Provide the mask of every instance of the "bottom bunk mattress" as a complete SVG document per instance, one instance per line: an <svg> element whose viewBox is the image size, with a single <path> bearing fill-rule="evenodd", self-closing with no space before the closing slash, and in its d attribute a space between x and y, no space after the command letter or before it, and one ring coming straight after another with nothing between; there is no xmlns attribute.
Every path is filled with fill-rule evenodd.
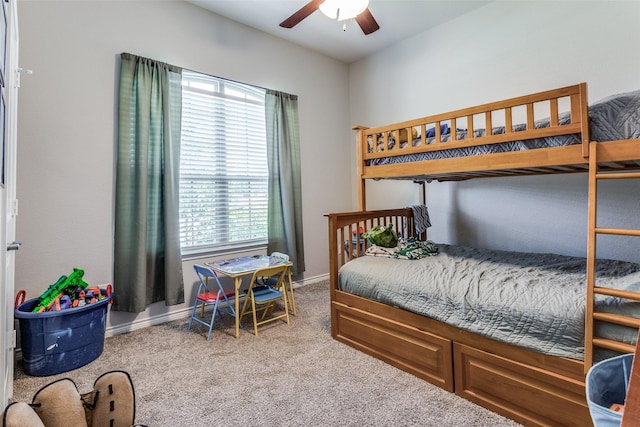
<svg viewBox="0 0 640 427"><path fill-rule="evenodd" d="M417 313L468 331L544 354L583 360L586 294L586 259L552 254L512 252L439 244L439 255L412 260L373 256L364 256L350 261L341 267L339 274L340 290ZM640 264L611 260L598 260L596 266L596 286L640 291ZM640 317L640 304L613 297L596 297L596 311L613 312ZM596 324L596 335L634 344L637 330L610 324Z"/></svg>

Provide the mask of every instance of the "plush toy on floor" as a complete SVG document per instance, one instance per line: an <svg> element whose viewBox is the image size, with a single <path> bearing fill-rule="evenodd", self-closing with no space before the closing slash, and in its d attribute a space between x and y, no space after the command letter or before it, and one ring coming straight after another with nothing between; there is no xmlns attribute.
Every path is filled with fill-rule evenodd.
<svg viewBox="0 0 640 427"><path fill-rule="evenodd" d="M134 426L135 414L135 396L132 382L129 374L123 371L112 371L101 375L94 383L94 388L91 392L80 395L76 385L71 379L66 378L55 381L43 387L34 395L32 403L14 402L5 409L3 417L3 427L116 427L120 426L129 427Z"/></svg>

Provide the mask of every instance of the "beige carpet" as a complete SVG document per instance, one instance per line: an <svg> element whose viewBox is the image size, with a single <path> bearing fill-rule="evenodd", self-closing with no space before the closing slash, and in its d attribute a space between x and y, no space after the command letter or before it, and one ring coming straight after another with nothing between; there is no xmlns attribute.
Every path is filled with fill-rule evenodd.
<svg viewBox="0 0 640 427"><path fill-rule="evenodd" d="M215 326L210 342L206 342L206 327L196 324L191 331L187 331L187 319L148 328L106 339L104 352L98 359L80 369L50 377L28 377L16 366L13 400L30 402L33 395L42 385L59 378L68 377L75 381L81 393L90 391L96 378L108 370L124 370L129 372L134 384L137 401L136 422L150 426L410 426L519 426L515 423L338 342L330 337L328 281L296 289L298 316L292 317L292 324L276 323L263 326L258 337L243 329L239 340L233 337L233 321L229 319Z"/></svg>

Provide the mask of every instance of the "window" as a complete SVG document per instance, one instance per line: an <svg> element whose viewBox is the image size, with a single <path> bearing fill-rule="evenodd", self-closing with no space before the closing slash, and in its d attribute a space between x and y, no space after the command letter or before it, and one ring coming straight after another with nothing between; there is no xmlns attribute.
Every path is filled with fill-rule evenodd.
<svg viewBox="0 0 640 427"><path fill-rule="evenodd" d="M265 94L262 89L189 71L183 69L180 193L180 237L183 254L193 254L267 243L267 193L268 177L264 102Z"/></svg>

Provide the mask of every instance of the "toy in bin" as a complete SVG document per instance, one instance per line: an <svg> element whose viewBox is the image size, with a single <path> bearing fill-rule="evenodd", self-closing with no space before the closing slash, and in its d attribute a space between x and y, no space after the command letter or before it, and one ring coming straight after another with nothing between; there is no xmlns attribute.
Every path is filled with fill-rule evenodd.
<svg viewBox="0 0 640 427"><path fill-rule="evenodd" d="M102 287L90 287L82 278L85 271L75 268L71 275L62 277L48 288L40 297L25 301L25 291L20 291L16 298L15 318L19 320L23 368L26 375L46 376L68 371L84 365L96 359L103 352L108 307L113 296L111 283Z"/></svg>
<svg viewBox="0 0 640 427"><path fill-rule="evenodd" d="M32 310L33 313L39 313L47 311L58 311L74 307L83 306L97 301L109 296L112 290L111 285L108 285L106 289L101 289L97 287L91 287L83 280L84 270L75 268L73 272L70 276L61 276L56 283L52 284L44 293L40 295L38 304Z"/></svg>

